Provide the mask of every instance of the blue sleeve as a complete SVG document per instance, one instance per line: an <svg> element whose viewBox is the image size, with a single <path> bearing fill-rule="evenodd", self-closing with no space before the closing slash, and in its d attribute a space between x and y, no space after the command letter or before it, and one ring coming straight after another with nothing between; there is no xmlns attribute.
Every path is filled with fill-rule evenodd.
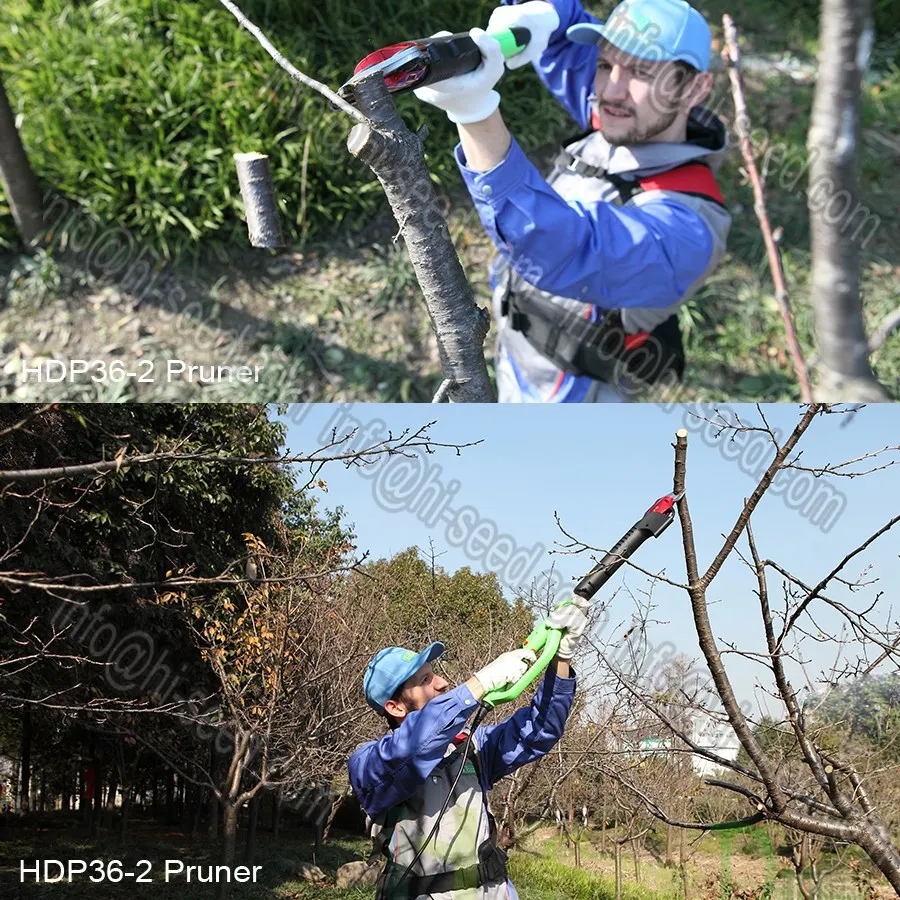
<svg viewBox="0 0 900 900"><path fill-rule="evenodd" d="M390 733L357 749L349 759L348 768L350 782L362 806L371 818L376 818L383 812L411 797L443 757L448 746L478 705L470 690L464 684L435 698L421 709L408 714L400 726Z"/></svg>
<svg viewBox="0 0 900 900"><path fill-rule="evenodd" d="M531 704L519 710L504 722L479 729L477 738L483 778L487 790L506 775L548 753L561 737L572 705L576 683L575 677L559 678L553 670L548 670Z"/></svg>
<svg viewBox="0 0 900 900"><path fill-rule="evenodd" d="M709 265L714 248L712 232L699 214L687 206L667 198L637 206L620 207L607 202L584 203L564 200L545 180L514 140L505 160L486 173L469 170L460 144L456 149L457 162L485 230L510 265L530 283L550 293L591 303L605 308L652 307L665 308L678 302Z"/></svg>
<svg viewBox="0 0 900 900"><path fill-rule="evenodd" d="M578 0L550 0L559 15L560 25L551 36L548 46L535 67L538 76L552 94L578 123L581 127L586 128L590 118L590 106L587 98L593 89L598 51L597 45L576 44L566 37L566 30L573 25L584 22L598 23L598 19L584 10ZM503 0L503 5L517 5L515 0Z"/></svg>

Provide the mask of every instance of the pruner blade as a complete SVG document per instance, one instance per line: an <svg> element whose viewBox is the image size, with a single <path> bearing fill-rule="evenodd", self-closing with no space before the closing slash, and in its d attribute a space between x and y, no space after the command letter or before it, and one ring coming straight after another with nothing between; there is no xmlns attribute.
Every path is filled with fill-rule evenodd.
<svg viewBox="0 0 900 900"><path fill-rule="evenodd" d="M402 49L388 58L368 66L355 73L349 80L342 85L338 92L342 97L346 91L364 79L374 74L379 74L383 77L396 74L421 63L423 59L423 51L421 47L415 44Z"/></svg>

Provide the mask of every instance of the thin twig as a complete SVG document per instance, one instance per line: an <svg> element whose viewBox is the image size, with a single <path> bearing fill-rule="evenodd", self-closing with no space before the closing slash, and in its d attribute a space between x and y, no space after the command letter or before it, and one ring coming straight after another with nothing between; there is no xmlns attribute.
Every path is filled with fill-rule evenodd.
<svg viewBox="0 0 900 900"><path fill-rule="evenodd" d="M721 55L729 73L735 105L735 125L740 141L741 152L751 181L755 200L754 208L760 223L775 288L775 297L783 317L786 337L796 374L798 378L803 402L810 403L813 399L807 364L803 356L794 326L780 252L774 237L765 202L764 188L753 154L750 133L750 121L744 94L736 27L731 17L726 14L723 19L725 42Z"/></svg>
<svg viewBox="0 0 900 900"><path fill-rule="evenodd" d="M869 341L869 354L871 355L881 348L891 333L900 326L900 306L884 318L884 319L876 332Z"/></svg>
<svg viewBox="0 0 900 900"><path fill-rule="evenodd" d="M440 403L444 402L448 399L451 389L455 386L452 379L444 379L433 398L432 403Z"/></svg>
<svg viewBox="0 0 900 900"><path fill-rule="evenodd" d="M303 154L301 166L300 207L298 217L298 226L304 223L307 204L307 173L309 152L311 141L311 132L308 133L304 142Z"/></svg>
<svg viewBox="0 0 900 900"><path fill-rule="evenodd" d="M249 20L239 8L230 0L218 0L221 4L233 14L241 26L245 28L258 42L279 66L287 72L291 78L315 90L326 98L335 106L340 109L360 124L371 126L371 122L358 110L325 85L305 74L292 65L271 43L259 28Z"/></svg>

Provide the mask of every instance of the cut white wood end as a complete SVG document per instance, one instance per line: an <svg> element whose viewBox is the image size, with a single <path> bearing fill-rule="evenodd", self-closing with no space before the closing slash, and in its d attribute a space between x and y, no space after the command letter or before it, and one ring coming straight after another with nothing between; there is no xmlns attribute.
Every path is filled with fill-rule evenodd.
<svg viewBox="0 0 900 900"><path fill-rule="evenodd" d="M281 230L280 220L268 158L265 154L254 152L233 154L247 220L250 242L253 247L274 248L284 245Z"/></svg>

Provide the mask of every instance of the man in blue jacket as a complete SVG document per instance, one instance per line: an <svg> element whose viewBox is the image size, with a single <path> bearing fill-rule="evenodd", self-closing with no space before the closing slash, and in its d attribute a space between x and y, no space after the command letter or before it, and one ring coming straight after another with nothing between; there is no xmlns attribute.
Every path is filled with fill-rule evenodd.
<svg viewBox="0 0 900 900"><path fill-rule="evenodd" d="M496 826L488 808L487 791L503 777L548 753L561 737L574 698L575 676L569 664L587 625L586 602L576 598L573 604L554 611L547 623L564 630L557 655L530 705L498 724L466 732L465 724L487 692L517 682L535 659L533 651L520 649L504 653L453 690L431 665L445 651L442 642L433 643L420 653L398 647L385 648L372 658L365 673L364 688L367 702L389 722L390 733L355 750L348 763L350 782L370 821L376 849L388 859L378 883L377 900L412 900L421 896L442 900L509 900L518 897L506 873L505 854L498 846Z"/></svg>
<svg viewBox="0 0 900 900"><path fill-rule="evenodd" d="M703 284L722 259L731 220L713 176L728 145L724 123L701 105L711 93L711 35L705 19L684 0L624 0L603 25L575 0L531 0L520 5L507 0L490 16L489 30L524 27L532 34L527 49L505 63L511 68L532 62L543 83L586 132L563 148L546 180L527 158L504 124L495 87L505 69L499 43L479 28L471 31L485 58L477 71L416 90L417 97L444 110L460 130L456 159L483 225L501 254L492 269L494 318L498 325L496 368L500 401L591 402L630 399L651 383L674 385L683 372L684 357L677 317L677 308Z"/></svg>

